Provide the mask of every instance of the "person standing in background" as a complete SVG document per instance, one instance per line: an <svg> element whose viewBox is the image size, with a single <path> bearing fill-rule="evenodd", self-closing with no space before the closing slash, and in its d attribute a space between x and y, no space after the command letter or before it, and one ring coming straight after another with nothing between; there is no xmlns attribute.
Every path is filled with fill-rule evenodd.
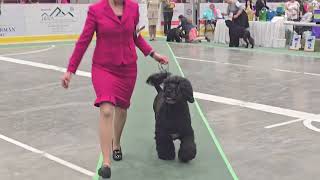
<svg viewBox="0 0 320 180"><path fill-rule="evenodd" d="M236 19L239 18L239 17L244 10L245 9L243 5L237 0L226 0L227 5L228 4L227 8L227 12L228 13L224 14L230 17L232 17L232 19Z"/></svg>
<svg viewBox="0 0 320 180"><path fill-rule="evenodd" d="M270 9L266 6L266 2L265 2L262 0L257 0L256 3L256 9L255 16L258 18L260 14L260 11L264 8Z"/></svg>
<svg viewBox="0 0 320 180"><path fill-rule="evenodd" d="M245 9L246 15L247 13L248 19L249 21L253 21L254 19L254 13L253 9L252 0L246 0Z"/></svg>
<svg viewBox="0 0 320 180"><path fill-rule="evenodd" d="M306 23L312 22L313 14L313 8L311 5L307 10L307 11L301 18L300 22L308 22ZM312 27L304 26L299 26L295 27L295 32L297 32L297 34L302 35L303 35L303 32L308 31L312 31Z"/></svg>
<svg viewBox="0 0 320 180"><path fill-rule="evenodd" d="M236 24L245 28L248 28L249 26L248 17L245 11L244 10L244 6L237 0L226 0L227 5L228 3L227 9L227 13L223 13L224 17L225 15L232 19L232 21Z"/></svg>
<svg viewBox="0 0 320 180"><path fill-rule="evenodd" d="M147 3L147 15L148 19L149 31L150 41L154 41L156 38L156 26L158 22L159 12L160 5L159 0L148 0Z"/></svg>
<svg viewBox="0 0 320 180"><path fill-rule="evenodd" d="M303 0L297 0L297 1L299 4L299 15L298 19L300 20L303 14L307 13L305 12L304 11L303 4Z"/></svg>
<svg viewBox="0 0 320 180"><path fill-rule="evenodd" d="M300 22L312 22L313 14L313 8L311 5L307 10L307 11L301 18Z"/></svg>
<svg viewBox="0 0 320 180"><path fill-rule="evenodd" d="M253 8L252 4L252 0L247 0L245 2L245 10L249 8L252 10ZM249 1L249 3L247 2Z"/></svg>
<svg viewBox="0 0 320 180"><path fill-rule="evenodd" d="M164 34L167 35L169 29L170 30L171 28L171 23L173 15L173 11L175 6L174 2L171 0L162 0L162 8L164 19Z"/></svg>
<svg viewBox="0 0 320 180"><path fill-rule="evenodd" d="M221 19L223 19L223 17L220 10L217 8L216 7L213 3L209 5L209 7L212 11L214 18L214 20Z"/></svg>
<svg viewBox="0 0 320 180"><path fill-rule="evenodd" d="M292 21L299 21L300 7L300 5L298 1L294 0L292 0L288 1L285 5L285 8L286 12L287 20Z"/></svg>

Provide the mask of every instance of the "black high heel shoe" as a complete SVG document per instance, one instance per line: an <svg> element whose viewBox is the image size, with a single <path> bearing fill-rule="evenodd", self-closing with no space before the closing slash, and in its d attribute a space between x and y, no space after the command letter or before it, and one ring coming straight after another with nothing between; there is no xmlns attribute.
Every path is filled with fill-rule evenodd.
<svg viewBox="0 0 320 180"><path fill-rule="evenodd" d="M122 160L122 155L121 146L120 149L113 150L113 158L115 161L119 161Z"/></svg>
<svg viewBox="0 0 320 180"><path fill-rule="evenodd" d="M111 171L110 167L102 165L102 167L100 167L98 171L98 175L103 178L110 178L111 176Z"/></svg>
<svg viewBox="0 0 320 180"><path fill-rule="evenodd" d="M113 152L112 156L115 161L119 161L122 160L122 154L121 147L120 145L120 149L113 150ZM113 148L113 140L112 142L112 150Z"/></svg>

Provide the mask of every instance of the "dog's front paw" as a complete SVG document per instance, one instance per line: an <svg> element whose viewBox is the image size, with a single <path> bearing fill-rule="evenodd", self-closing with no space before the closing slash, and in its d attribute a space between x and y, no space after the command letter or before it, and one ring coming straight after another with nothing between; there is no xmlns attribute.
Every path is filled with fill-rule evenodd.
<svg viewBox="0 0 320 180"><path fill-rule="evenodd" d="M176 156L174 148L173 150L166 149L168 150L164 151L158 151L158 158L162 160L175 160L175 156Z"/></svg>
<svg viewBox="0 0 320 180"><path fill-rule="evenodd" d="M175 152L175 147L172 140L167 136L156 135L156 148L158 156L159 159L166 160L174 160L176 155Z"/></svg>
<svg viewBox="0 0 320 180"><path fill-rule="evenodd" d="M178 157L181 162L186 163L194 159L196 155L196 154L195 150L190 150L192 151L187 151L183 152L179 151Z"/></svg>
<svg viewBox="0 0 320 180"><path fill-rule="evenodd" d="M175 154L173 155L165 155L167 156L162 155L158 155L158 158L162 160L175 160Z"/></svg>
<svg viewBox="0 0 320 180"><path fill-rule="evenodd" d="M182 147L180 148L178 153L178 157L181 162L186 163L195 158L196 154L196 148L195 144L193 144L191 145L186 147Z"/></svg>

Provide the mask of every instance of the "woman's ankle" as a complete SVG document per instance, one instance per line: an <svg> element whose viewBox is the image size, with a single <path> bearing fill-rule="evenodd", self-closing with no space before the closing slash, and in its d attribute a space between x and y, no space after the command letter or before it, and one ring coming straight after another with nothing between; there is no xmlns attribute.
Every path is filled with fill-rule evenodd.
<svg viewBox="0 0 320 180"><path fill-rule="evenodd" d="M111 163L109 162L104 162L103 161L102 166L107 167L111 167Z"/></svg>
<svg viewBox="0 0 320 180"><path fill-rule="evenodd" d="M121 147L120 143L113 142L112 146L112 150L119 150Z"/></svg>

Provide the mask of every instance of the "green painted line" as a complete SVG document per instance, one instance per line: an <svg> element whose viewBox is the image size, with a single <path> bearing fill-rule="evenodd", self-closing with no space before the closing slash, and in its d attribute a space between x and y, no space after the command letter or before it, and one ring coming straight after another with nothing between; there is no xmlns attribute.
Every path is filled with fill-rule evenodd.
<svg viewBox="0 0 320 180"><path fill-rule="evenodd" d="M102 153L100 153L98 162L96 168L96 172L94 176L93 175L93 180L99 180L99 178L98 171L102 164L103 160L103 158Z"/></svg>
<svg viewBox="0 0 320 180"><path fill-rule="evenodd" d="M212 129L209 125L208 121L204 115L197 101L198 100L195 100L195 104L198 111L210 134L220 154L228 169L234 180L238 180L238 178L234 171L225 154L219 142ZM177 65L180 72L183 77L184 77L184 74L171 48L168 43L166 43L171 53L176 64Z"/></svg>
<svg viewBox="0 0 320 180"><path fill-rule="evenodd" d="M222 158L227 168L233 179L234 180L238 180L238 178L234 171L225 154L223 151L221 146L217 138L213 132L213 130L211 129L209 124L200 107L197 101L195 100L196 109L197 109L200 115L200 116L204 123L210 135ZM93 175L93 180L99 180L98 170L101 166L103 161L103 157L101 152L99 158L96 168L96 173L94 177ZM166 43L167 46L170 51L179 70L182 75L183 77L184 75L184 74L181 68L181 67L176 59L172 50L168 43Z"/></svg>
<svg viewBox="0 0 320 180"><path fill-rule="evenodd" d="M242 51L249 52L267 53L270 54L276 54L301 57L316 58L320 58L320 52L311 52L297 51L280 48L262 48L264 47L250 49L244 48L232 48L227 46L227 45L220 44L214 43L216 44L210 43L193 44L191 43L184 43L184 44L192 46L210 47L213 48L221 48L225 49ZM181 46L181 43L170 42L170 44L180 44Z"/></svg>

